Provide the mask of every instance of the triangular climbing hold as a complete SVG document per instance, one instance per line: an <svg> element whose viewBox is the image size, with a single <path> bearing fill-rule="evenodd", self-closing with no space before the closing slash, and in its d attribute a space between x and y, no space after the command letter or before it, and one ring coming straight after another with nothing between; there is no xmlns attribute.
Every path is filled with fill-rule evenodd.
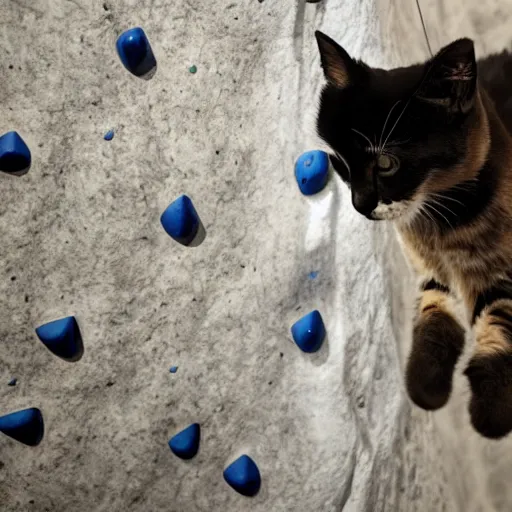
<svg viewBox="0 0 512 512"><path fill-rule="evenodd" d="M198 245L204 240L205 234L202 224L195 208L190 198L186 195L182 195L172 202L163 213L161 216L161 224L168 235L181 244L187 246L194 246Z"/></svg>
<svg viewBox="0 0 512 512"><path fill-rule="evenodd" d="M15 131L10 131L0 137L0 171L19 176L26 174L30 168L31 162L31 154L29 148L19 134Z"/></svg>
<svg viewBox="0 0 512 512"><path fill-rule="evenodd" d="M297 345L303 352L310 353L318 351L323 343L326 333L324 323L319 311L315 310L299 319L292 327L291 332L294 340Z"/></svg>
<svg viewBox="0 0 512 512"><path fill-rule="evenodd" d="M53 321L36 328L36 334L42 342L51 352L65 360L71 362L78 361L82 356L84 351L82 339L78 324L74 316L71 316Z"/></svg>
<svg viewBox="0 0 512 512"><path fill-rule="evenodd" d="M194 423L171 438L168 443L171 450L177 457L184 459L192 459L197 453L199 448L200 438L200 426L198 423Z"/></svg>
<svg viewBox="0 0 512 512"><path fill-rule="evenodd" d="M226 482L236 491L245 496L253 496L258 493L261 485L261 478L259 470L255 462L248 455L242 455L225 469L223 475Z"/></svg>
<svg viewBox="0 0 512 512"><path fill-rule="evenodd" d="M0 432L26 445L35 446L39 444L43 438L44 434L44 423L42 414L40 410L36 408L30 408L0 416Z"/></svg>

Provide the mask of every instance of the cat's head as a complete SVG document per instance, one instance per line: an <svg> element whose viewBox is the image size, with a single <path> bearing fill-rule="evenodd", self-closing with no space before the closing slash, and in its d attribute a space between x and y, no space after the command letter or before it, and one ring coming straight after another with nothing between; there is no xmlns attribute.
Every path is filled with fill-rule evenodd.
<svg viewBox="0 0 512 512"><path fill-rule="evenodd" d="M424 64L389 70L371 68L362 62L352 59L344 49L324 34L317 32L316 36L327 83L322 91L317 121L317 132L331 149L331 160L336 171L351 189L353 205L360 213L373 220L390 219L410 219L420 211L424 202L439 192L448 189L469 178L474 165L464 165L471 160L480 159L478 140L482 126L481 106L478 99L476 63L473 42L468 39L461 39L445 47L435 56Z"/></svg>

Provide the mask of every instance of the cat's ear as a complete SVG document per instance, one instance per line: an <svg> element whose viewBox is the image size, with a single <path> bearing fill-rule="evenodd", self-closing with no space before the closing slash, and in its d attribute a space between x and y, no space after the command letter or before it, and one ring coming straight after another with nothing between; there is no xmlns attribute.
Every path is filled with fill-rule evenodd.
<svg viewBox="0 0 512 512"><path fill-rule="evenodd" d="M344 49L328 36L317 30L315 34L320 54L322 67L326 78L329 83L341 89L346 88L353 80L353 73L354 69L357 65Z"/></svg>
<svg viewBox="0 0 512 512"><path fill-rule="evenodd" d="M426 76L416 95L417 99L446 108L451 113L461 112L466 114L474 104L477 86L477 68L473 41L465 38L454 42L440 50L426 66Z"/></svg>

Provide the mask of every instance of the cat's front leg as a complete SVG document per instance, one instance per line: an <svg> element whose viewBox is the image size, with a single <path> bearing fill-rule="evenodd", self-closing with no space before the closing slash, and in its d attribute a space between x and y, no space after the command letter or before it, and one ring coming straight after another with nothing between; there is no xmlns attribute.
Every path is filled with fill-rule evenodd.
<svg viewBox="0 0 512 512"><path fill-rule="evenodd" d="M454 368L463 349L465 336L464 330L451 311L451 293L448 287L434 279L424 280L421 286L421 294L413 329L413 339L412 346L406 369L406 385L408 393L414 403L426 410L435 410L445 405L451 393Z"/></svg>
<svg viewBox="0 0 512 512"><path fill-rule="evenodd" d="M504 281L476 298L473 316L476 343L476 350L469 363L465 373L469 380L472 393L469 408L472 423L475 429L487 438L500 438L512 431L512 282Z"/></svg>

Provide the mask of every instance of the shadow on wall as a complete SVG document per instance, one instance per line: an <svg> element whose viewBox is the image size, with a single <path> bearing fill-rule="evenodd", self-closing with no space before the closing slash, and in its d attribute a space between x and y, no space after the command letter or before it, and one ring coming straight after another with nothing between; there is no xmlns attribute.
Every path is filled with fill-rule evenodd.
<svg viewBox="0 0 512 512"><path fill-rule="evenodd" d="M294 311L296 321L311 310L318 309L323 317L327 330L327 335L319 351L311 354L300 354L315 366L321 366L326 362L329 356L329 325L333 324L332 316L334 312L332 306L335 301L336 265L336 234L338 230L338 221L341 202L337 177L330 168L327 186L318 194L302 199L309 203L309 213L305 225L304 242L301 248L302 254L297 257L298 266L292 275L289 284L290 295L285 301L290 305L289 309ZM301 280L293 279L293 275L300 275L305 277Z"/></svg>

